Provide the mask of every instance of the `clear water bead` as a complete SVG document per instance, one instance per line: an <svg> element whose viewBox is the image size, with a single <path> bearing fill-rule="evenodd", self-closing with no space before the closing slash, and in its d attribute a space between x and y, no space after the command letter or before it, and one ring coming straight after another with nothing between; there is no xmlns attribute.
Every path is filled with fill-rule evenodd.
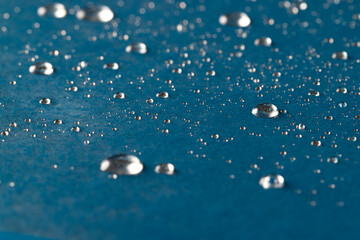
<svg viewBox="0 0 360 240"><path fill-rule="evenodd" d="M175 168L173 164L169 163L160 163L162 164L158 164L155 168L155 172L158 174L160 174L173 175L175 171Z"/></svg>
<svg viewBox="0 0 360 240"><path fill-rule="evenodd" d="M44 99L40 99L39 103L42 104L46 105L50 105L51 103L51 99L47 98L42 98Z"/></svg>
<svg viewBox="0 0 360 240"><path fill-rule="evenodd" d="M100 170L120 175L136 175L140 173L143 169L143 165L140 160L136 156L127 154L118 154L120 155L115 155L102 161L100 166Z"/></svg>
<svg viewBox="0 0 360 240"><path fill-rule="evenodd" d="M114 14L112 10L107 6L103 5L99 5L93 6L94 5L90 5L81 9L76 13L76 17L80 20L84 20L94 22L107 22L111 21L114 17Z"/></svg>
<svg viewBox="0 0 360 240"><path fill-rule="evenodd" d="M121 92L118 92L114 94L113 97L113 98L120 99L125 99L125 94Z"/></svg>
<svg viewBox="0 0 360 240"><path fill-rule="evenodd" d="M33 74L44 75L49 75L53 74L54 70L54 69L51 63L47 62L38 62L29 67L29 72Z"/></svg>
<svg viewBox="0 0 360 240"><path fill-rule="evenodd" d="M279 113L279 111L277 107L273 104L269 103L263 103L256 105L252 110L252 114L255 116L263 118L274 118L278 117Z"/></svg>
<svg viewBox="0 0 360 240"><path fill-rule="evenodd" d="M57 18L63 18L67 15L67 11L64 5L60 3L52 3L44 6L39 7L37 11L37 14L42 17L43 16L47 16Z"/></svg>
<svg viewBox="0 0 360 240"><path fill-rule="evenodd" d="M229 12L231 13L222 14L219 18L219 22L220 24L225 26L240 27L247 27L250 25L251 21L251 20L247 14L243 12Z"/></svg>
<svg viewBox="0 0 360 240"><path fill-rule="evenodd" d="M144 43L140 42L136 42L138 43L132 43L127 46L125 50L127 50L125 51L129 53L131 52L141 54L146 54L147 52L147 47Z"/></svg>
<svg viewBox="0 0 360 240"><path fill-rule="evenodd" d="M334 59L347 60L348 58L348 53L345 51L336 51L338 52L334 52L332 55L333 60Z"/></svg>
<svg viewBox="0 0 360 240"><path fill-rule="evenodd" d="M272 189L270 188L276 189L283 188L285 184L285 182L283 176L282 176L278 174L274 175L267 175L260 178L259 184L265 189Z"/></svg>
<svg viewBox="0 0 360 240"><path fill-rule="evenodd" d="M262 38L258 38L254 41L254 45L257 46L261 46L270 47L272 44L272 39L268 37L260 37Z"/></svg>

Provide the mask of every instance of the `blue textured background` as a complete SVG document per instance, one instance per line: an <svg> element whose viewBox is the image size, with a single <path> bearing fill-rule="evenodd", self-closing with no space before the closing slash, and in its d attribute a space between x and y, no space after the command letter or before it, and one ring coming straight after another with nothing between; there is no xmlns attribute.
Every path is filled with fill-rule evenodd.
<svg viewBox="0 0 360 240"><path fill-rule="evenodd" d="M358 136L358 121L355 116L360 115L358 105L360 48L353 47L352 43L359 41L359 20L352 19L360 10L360 1L342 1L324 8L325 1L309 1L307 10L291 15L275 1L186 1L188 8L181 10L174 1L155 1L155 8L140 15L139 9L147 6L147 1L125 1L123 6L116 1L95 1L109 6L117 16L112 23L96 23L79 21L72 14L63 19L40 18L36 9L48 1L8 1L0 0L0 25L8 31L0 31L1 92L0 126L4 131L12 121L19 124L6 136L1 136L0 187L0 230L22 235L0 234L3 239L29 239L23 235L55 239L350 239L360 239L359 219L360 184L357 142L348 141L347 137ZM100 161L118 152L136 154L146 166L139 176L120 176L115 180L99 170ZM243 29L247 38L238 37L238 29L218 25L218 16L234 10L247 12L252 20L251 27ZM250 114L252 107L261 102L270 102L287 112L274 119L259 119ZM259 177L271 173L283 174L287 184L283 190L264 190L258 185ZM57 70L52 76L36 76L27 72L33 57L52 63ZM153 167L160 162L172 162L178 171L173 177L154 174ZM141 41L146 43L150 52L145 55L128 54L124 51L127 44ZM260 36L270 36L274 42L271 48L255 47L253 41ZM228 59L235 45L245 44L244 57ZM185 19L196 28L179 34L175 26ZM349 54L348 61L332 60L331 53L345 49ZM117 72L101 68L107 62L117 62L121 66ZM178 76L171 71L187 59L191 61ZM85 1L70 1L63 1L67 8L86 5ZM107 37L112 32L129 35L128 41ZM89 65L78 73L70 69L85 60ZM49 106L39 105L38 100L48 96L54 103ZM169 91L169 99L159 99L154 96L160 91ZM67 79L79 88L78 92L63 91L68 88ZM126 100L113 99L112 95L119 91L126 93ZM326 158L338 155L339 164L326 163ZM346 86L349 92L343 95L335 91L340 86ZM69 131L79 120L80 134ZM264 18L273 18L276 23L271 26L264 24ZM312 140L321 140L322 147L310 146ZM283 74L276 83L272 74L277 71ZM320 97L308 96L308 91L320 91ZM209 69L216 70L216 77L205 76ZM323 39L333 37L334 44L324 44ZM305 130L298 130L294 127L300 123L307 125ZM54 119L63 119L64 125L53 125ZM175 63L167 68L164 62L171 58ZM60 56L50 56L49 51L57 49ZM166 80L171 80L176 91L172 91ZM344 101L349 105L339 109L338 103ZM154 98L154 104L145 103L147 98ZM211 134L220 134L220 139L212 139ZM324 116L334 116L333 121L325 120ZM10 13L10 19L4 19L4 13ZM135 17L140 17L139 25L134 23ZM187 78L190 72L195 72L195 77ZM168 134L161 133L163 129L170 129ZM250 73L248 68L256 68L256 72ZM60 30L66 30L66 36L61 35ZM71 59L65 60L65 54L71 55ZM262 84L261 92L254 89ZM314 85L313 81L320 81L320 86ZM141 116L142 120L135 120L134 116ZM251 169L255 163L260 169ZM171 124L163 123L170 118ZM95 36L97 41L88 41Z"/></svg>

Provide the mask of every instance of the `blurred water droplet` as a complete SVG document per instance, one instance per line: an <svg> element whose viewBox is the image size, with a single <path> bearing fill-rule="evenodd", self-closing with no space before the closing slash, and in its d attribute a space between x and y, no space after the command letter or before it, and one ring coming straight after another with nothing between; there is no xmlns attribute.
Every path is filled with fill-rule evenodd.
<svg viewBox="0 0 360 240"><path fill-rule="evenodd" d="M255 106L252 110L252 114L255 116L263 118L275 118L279 115L279 111L277 107L273 104L269 103L263 103Z"/></svg>
<svg viewBox="0 0 360 240"><path fill-rule="evenodd" d="M37 14L40 16L47 16L57 18L63 18L67 15L67 11L64 5L60 3L53 3L43 6L39 7L37 11Z"/></svg>
<svg viewBox="0 0 360 240"><path fill-rule="evenodd" d="M115 63L108 63L103 66L104 69L108 69L115 70L119 69L119 65L118 64L114 62Z"/></svg>
<svg viewBox="0 0 360 240"><path fill-rule="evenodd" d="M120 155L115 155L102 161L100 166L100 170L120 175L135 175L140 173L143 169L143 165L137 156L125 154L118 154Z"/></svg>
<svg viewBox="0 0 360 240"><path fill-rule="evenodd" d="M34 74L43 75L51 75L54 71L54 69L51 63L47 62L38 62L29 67L29 72Z"/></svg>
<svg viewBox="0 0 360 240"><path fill-rule="evenodd" d="M257 46L261 46L270 47L272 44L272 39L268 37L260 37L262 38L258 38L254 41L254 45Z"/></svg>
<svg viewBox="0 0 360 240"><path fill-rule="evenodd" d="M338 158L336 157L329 157L328 159L327 157L327 162L337 164L338 162Z"/></svg>
<svg viewBox="0 0 360 240"><path fill-rule="evenodd" d="M175 171L175 168L173 164L169 163L160 163L162 164L158 164L155 168L155 172L159 174L173 175Z"/></svg>
<svg viewBox="0 0 360 240"><path fill-rule="evenodd" d="M336 51L338 52L334 52L332 55L333 60L334 59L347 60L348 58L348 53L345 51Z"/></svg>
<svg viewBox="0 0 360 240"><path fill-rule="evenodd" d="M220 24L225 26L240 27L247 27L250 25L251 21L251 20L247 14L243 12L229 12L231 13L222 14L219 18L219 22Z"/></svg>
<svg viewBox="0 0 360 240"><path fill-rule="evenodd" d="M144 43L140 42L136 42L138 43L132 43L127 46L125 50L127 50L125 51L129 53L131 52L141 54L146 54L147 52L147 47Z"/></svg>
<svg viewBox="0 0 360 240"><path fill-rule="evenodd" d="M281 175L277 174L275 175L267 175L260 178L259 184L265 189L269 189L274 188L276 189L283 188L285 184L284 178Z"/></svg>
<svg viewBox="0 0 360 240"><path fill-rule="evenodd" d="M104 5L97 5L95 6L91 5L85 7L81 9L76 13L76 17L80 20L84 20L94 22L107 22L111 21L114 17L114 14L112 10L108 7Z"/></svg>

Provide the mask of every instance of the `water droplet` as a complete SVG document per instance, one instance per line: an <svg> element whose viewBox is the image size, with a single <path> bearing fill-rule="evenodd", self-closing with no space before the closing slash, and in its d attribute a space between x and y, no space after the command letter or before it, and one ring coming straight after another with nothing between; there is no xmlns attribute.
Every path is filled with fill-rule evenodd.
<svg viewBox="0 0 360 240"><path fill-rule="evenodd" d="M295 126L297 127L296 128L300 130L304 130L306 128L304 124L299 124Z"/></svg>
<svg viewBox="0 0 360 240"><path fill-rule="evenodd" d="M175 168L173 164L169 163L160 163L162 164L158 164L155 168L155 172L159 174L173 175L175 171Z"/></svg>
<svg viewBox="0 0 360 240"><path fill-rule="evenodd" d="M252 114L255 116L263 118L275 118L279 115L279 111L278 108L274 105L270 103L263 103L255 106L252 110Z"/></svg>
<svg viewBox="0 0 360 240"><path fill-rule="evenodd" d="M111 21L114 17L114 14L112 10L108 7L104 5L100 5L92 6L94 5L90 5L88 6L83 8L76 13L76 17L80 20L84 20L94 22L107 22Z"/></svg>
<svg viewBox="0 0 360 240"><path fill-rule="evenodd" d="M346 94L348 91L346 87L340 87L336 89L336 92Z"/></svg>
<svg viewBox="0 0 360 240"><path fill-rule="evenodd" d="M51 75L54 71L54 69L51 63L47 62L38 62L29 67L29 72L34 74L43 75Z"/></svg>
<svg viewBox="0 0 360 240"><path fill-rule="evenodd" d="M140 173L143 169L143 165L137 156L125 154L118 154L120 155L115 155L102 161L100 166L100 170L120 175L135 175Z"/></svg>
<svg viewBox="0 0 360 240"><path fill-rule="evenodd" d="M265 189L275 188L276 189L283 188L285 184L284 177L278 174L277 174L275 175L267 175L260 178L259 184Z"/></svg>
<svg viewBox="0 0 360 240"><path fill-rule="evenodd" d="M76 126L74 127L73 128L72 126L71 131L76 132L80 132L81 128L80 130L80 127Z"/></svg>
<svg viewBox="0 0 360 240"><path fill-rule="evenodd" d="M328 159L327 157L327 162L337 164L338 162L338 158L336 157L329 157Z"/></svg>
<svg viewBox="0 0 360 240"><path fill-rule="evenodd" d="M258 38L254 41L254 45L257 46L261 46L270 47L272 44L272 39L268 37L260 37L262 38Z"/></svg>
<svg viewBox="0 0 360 240"><path fill-rule="evenodd" d="M113 98L120 99L124 99L125 98L125 94L121 92L118 92L114 94L113 97Z"/></svg>
<svg viewBox="0 0 360 240"><path fill-rule="evenodd" d="M336 51L338 52L334 52L332 55L333 60L334 59L347 60L348 58L348 53L345 51Z"/></svg>
<svg viewBox="0 0 360 240"><path fill-rule="evenodd" d="M167 92L160 92L156 94L156 97L166 99L170 96L169 95Z"/></svg>
<svg viewBox="0 0 360 240"><path fill-rule="evenodd" d="M125 51L129 53L131 52L141 54L146 54L147 52L147 47L144 43L140 42L136 42L138 43L132 43L127 46L125 50L127 50Z"/></svg>
<svg viewBox="0 0 360 240"><path fill-rule="evenodd" d="M251 20L247 14L243 12L229 12L231 13L222 14L219 18L219 22L220 24L225 26L240 27L247 27L250 25L251 21Z"/></svg>
<svg viewBox="0 0 360 240"><path fill-rule="evenodd" d="M104 69L108 69L115 70L119 69L119 65L118 64L114 62L115 63L108 63L103 66Z"/></svg>
<svg viewBox="0 0 360 240"><path fill-rule="evenodd" d="M37 11L37 14L42 17L43 16L47 16L57 18L63 18L67 15L67 11L64 5L60 3L52 3L44 6L39 7Z"/></svg>
<svg viewBox="0 0 360 240"><path fill-rule="evenodd" d="M39 103L42 104L46 105L50 105L51 103L51 99L47 98L42 98L44 99L40 99Z"/></svg>
<svg viewBox="0 0 360 240"><path fill-rule="evenodd" d="M60 119L56 119L54 122L54 124L58 124L59 125L63 124L63 121Z"/></svg>
<svg viewBox="0 0 360 240"><path fill-rule="evenodd" d="M322 145L321 141L317 140L316 142L315 140L311 142L311 145L314 146L318 146L318 147Z"/></svg>

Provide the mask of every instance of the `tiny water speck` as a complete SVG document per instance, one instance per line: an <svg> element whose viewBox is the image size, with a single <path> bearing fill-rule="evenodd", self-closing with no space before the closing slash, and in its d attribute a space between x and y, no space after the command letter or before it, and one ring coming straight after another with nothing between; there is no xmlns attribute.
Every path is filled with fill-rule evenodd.
<svg viewBox="0 0 360 240"><path fill-rule="evenodd" d="M102 171L110 172L111 173L121 175L136 175L140 173L143 169L143 165L139 159L139 158L133 155L125 154L118 154L120 155L115 155L106 159L101 162L100 169Z"/></svg>

